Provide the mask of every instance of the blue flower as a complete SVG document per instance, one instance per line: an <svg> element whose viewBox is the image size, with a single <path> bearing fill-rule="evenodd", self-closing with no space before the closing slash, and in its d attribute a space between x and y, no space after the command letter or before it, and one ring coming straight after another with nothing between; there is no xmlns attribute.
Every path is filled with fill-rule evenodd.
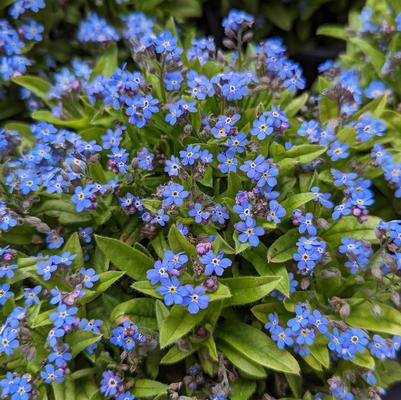
<svg viewBox="0 0 401 400"><path fill-rule="evenodd" d="M62 327L66 327L71 325L75 322L76 318L74 316L77 312L78 311L76 307L73 307L69 308L65 305L63 304L58 306L57 311L50 314L50 319L54 322L54 326L57 328Z"/></svg>
<svg viewBox="0 0 401 400"><path fill-rule="evenodd" d="M119 35L113 26L109 25L106 20L100 17L96 13L92 12L88 15L87 19L81 22L77 36L78 40L82 42L97 42L102 43L110 41L114 41L119 39Z"/></svg>
<svg viewBox="0 0 401 400"><path fill-rule="evenodd" d="M64 241L63 237L56 231L52 231L46 236L46 240L49 249L57 249L61 247L63 245Z"/></svg>
<svg viewBox="0 0 401 400"><path fill-rule="evenodd" d="M263 227L256 226L256 221L248 217L244 222L239 222L234 225L235 229L239 232L238 238L239 242L244 243L249 242L252 247L256 247L260 242L259 237L264 235L264 231Z"/></svg>
<svg viewBox="0 0 401 400"><path fill-rule="evenodd" d="M171 160L166 160L165 165L164 171L168 173L169 176L178 176L181 169L181 167L180 162L178 158L174 156L173 156L169 159Z"/></svg>
<svg viewBox="0 0 401 400"><path fill-rule="evenodd" d="M168 272L169 269L168 264L165 260L157 260L154 265L154 268L147 271L147 279L151 281L149 282L153 285L154 285L160 282L163 278L167 278L169 277Z"/></svg>
<svg viewBox="0 0 401 400"><path fill-rule="evenodd" d="M12 264L2 263L4 264L0 265L0 278L7 277L5 278L11 279L14 275L13 269L14 270L18 268L18 265L16 264Z"/></svg>
<svg viewBox="0 0 401 400"><path fill-rule="evenodd" d="M287 323L288 327L292 329L293 332L299 332L302 328L306 328L309 324L310 310L306 308L301 305L299 305L295 307L296 316L288 321Z"/></svg>
<svg viewBox="0 0 401 400"><path fill-rule="evenodd" d="M64 373L63 369L59 368L57 369L51 364L47 364L44 366L44 370L40 372L40 375L46 384L51 384L55 382L63 382L64 378Z"/></svg>
<svg viewBox="0 0 401 400"><path fill-rule="evenodd" d="M243 171L246 172L248 178L253 179L259 179L261 176L266 167L265 161L263 156L259 155L255 160L249 160L245 161L243 165L239 168Z"/></svg>
<svg viewBox="0 0 401 400"><path fill-rule="evenodd" d="M386 130L386 126L381 120L376 118L372 118L369 113L364 113L355 124L356 130L357 128L356 136L359 141L363 143L376 136L383 136Z"/></svg>
<svg viewBox="0 0 401 400"><path fill-rule="evenodd" d="M205 293L206 290L205 287L201 286L192 287L191 285L185 285L184 288L186 292L183 301L182 305L188 308L189 313L193 314L197 314L201 310L208 308L209 297Z"/></svg>
<svg viewBox="0 0 401 400"><path fill-rule="evenodd" d="M87 288L91 288L94 286L94 282L97 282L100 278L100 276L96 274L96 271L92 268L86 269L81 267L80 272L83 276L82 281L83 285Z"/></svg>
<svg viewBox="0 0 401 400"><path fill-rule="evenodd" d="M182 160L182 163L184 166L189 165L194 165L196 158L197 160L200 156L200 145L190 145L184 150L179 152L180 156Z"/></svg>
<svg viewBox="0 0 401 400"><path fill-rule="evenodd" d="M72 360L72 354L68 352L69 348L69 344L63 344L63 346L49 354L48 359L49 363L53 363L58 367L64 367L68 361Z"/></svg>
<svg viewBox="0 0 401 400"><path fill-rule="evenodd" d="M229 151L232 151L238 153L243 153L248 142L247 137L244 132L239 132L238 134L230 137L227 143L229 147Z"/></svg>
<svg viewBox="0 0 401 400"><path fill-rule="evenodd" d="M229 220L230 218L229 214L227 212L227 208L223 206L220 204L216 204L212 211L212 220L215 222L219 224L224 224L226 220Z"/></svg>
<svg viewBox="0 0 401 400"><path fill-rule="evenodd" d="M331 144L327 153L331 158L332 161L336 161L340 159L344 159L348 157L349 155L348 151L349 147L349 145L345 143L341 143L340 141L335 141L335 142Z"/></svg>
<svg viewBox="0 0 401 400"><path fill-rule="evenodd" d="M170 278L172 279L166 278L161 279L161 285L156 289L160 294L164 296L164 301L167 306L170 306L174 304L182 304L184 296L186 292L183 286L182 287L180 281L175 277Z"/></svg>
<svg viewBox="0 0 401 400"><path fill-rule="evenodd" d="M317 231L316 227L313 224L313 215L312 213L308 213L305 215L303 215L298 219L300 224L299 227L299 233L303 234L303 233L307 232L308 234L312 236L316 235Z"/></svg>
<svg viewBox="0 0 401 400"><path fill-rule="evenodd" d="M180 206L183 204L183 199L187 198L189 196L189 192L184 190L184 188L182 185L171 183L166 187L162 193L164 199L163 203L166 207L167 206L175 204L175 205Z"/></svg>
<svg viewBox="0 0 401 400"><path fill-rule="evenodd" d="M38 275L42 275L44 280L47 281L51 278L52 273L56 271L57 269L57 265L53 263L52 259L48 259L46 260L37 262L37 269L38 267L37 273Z"/></svg>
<svg viewBox="0 0 401 400"><path fill-rule="evenodd" d="M165 226L165 224L170 218L168 214L165 214L165 210L163 209L161 209L157 211L151 221L151 223L156 224L156 223L160 225L161 226Z"/></svg>
<svg viewBox="0 0 401 400"><path fill-rule="evenodd" d="M122 382L122 378L118 375L114 373L110 370L107 370L102 373L102 378L101 382L100 391L103 395L107 397L114 396L118 393L119 386Z"/></svg>
<svg viewBox="0 0 401 400"><path fill-rule="evenodd" d="M272 120L268 118L266 113L261 115L258 119L253 122L253 126L250 132L252 136L256 136L260 140L264 140L265 138L273 133L273 126L271 125L272 121Z"/></svg>
<svg viewBox="0 0 401 400"><path fill-rule="evenodd" d="M273 341L275 341L279 349L284 349L286 345L287 346L292 346L294 342L293 338L292 337L293 332L289 329L288 328L284 329L280 326L278 324L271 332L272 337Z"/></svg>
<svg viewBox="0 0 401 400"><path fill-rule="evenodd" d="M126 392L119 394L116 398L116 400L134 400L136 399L134 395L131 392L127 391Z"/></svg>
<svg viewBox="0 0 401 400"><path fill-rule="evenodd" d="M155 48L156 52L160 54L168 52L173 52L176 48L177 41L178 39L177 38L172 36L170 32L166 31L165 31L163 32L162 32L158 35L157 36L155 40Z"/></svg>
<svg viewBox="0 0 401 400"><path fill-rule="evenodd" d="M267 221L272 221L277 224L280 223L281 219L285 216L286 212L284 208L275 200L271 200L269 203L269 210L266 217Z"/></svg>
<svg viewBox="0 0 401 400"><path fill-rule="evenodd" d="M205 266L204 274L208 276L214 273L218 276L223 276L224 270L232 265L232 261L228 258L224 258L224 254L225 253L221 252L216 255L213 251L209 250L206 254L201 257L200 260Z"/></svg>
<svg viewBox="0 0 401 400"><path fill-rule="evenodd" d="M236 31L242 26L250 27L254 24L254 20L253 16L243 11L241 11L233 9L229 12L228 16L223 19L222 25L224 28L225 32L232 31Z"/></svg>
<svg viewBox="0 0 401 400"><path fill-rule="evenodd" d="M196 223L201 223L206 222L210 215L211 214L207 211L203 211L202 209L202 205L199 203L195 203L192 209L190 209L188 215L194 217Z"/></svg>
<svg viewBox="0 0 401 400"><path fill-rule="evenodd" d="M218 154L217 159L220 163L218 166L219 170L223 173L234 172L236 172L237 168L238 161L235 157L235 152L229 150L228 152Z"/></svg>
<svg viewBox="0 0 401 400"><path fill-rule="evenodd" d="M11 297L12 297L13 294L14 293L9 290L10 288L10 284L6 283L4 283L0 285L0 305L3 306L7 300Z"/></svg>
<svg viewBox="0 0 401 400"><path fill-rule="evenodd" d="M85 209L87 209L91 206L92 202L91 202L90 198L92 195L92 191L87 187L83 188L79 186L75 188L75 191L73 197L72 195L71 202L75 204L77 212L81 212Z"/></svg>
<svg viewBox="0 0 401 400"><path fill-rule="evenodd" d="M39 304L40 302L38 295L41 292L42 288L40 285L38 285L33 288L25 288L24 290L24 294L25 302L26 306L30 306L33 304Z"/></svg>
<svg viewBox="0 0 401 400"><path fill-rule="evenodd" d="M11 356L16 348L19 347L19 342L17 336L18 332L17 330L12 328L7 327L1 332L0 337L0 353L3 353L7 355L7 356Z"/></svg>

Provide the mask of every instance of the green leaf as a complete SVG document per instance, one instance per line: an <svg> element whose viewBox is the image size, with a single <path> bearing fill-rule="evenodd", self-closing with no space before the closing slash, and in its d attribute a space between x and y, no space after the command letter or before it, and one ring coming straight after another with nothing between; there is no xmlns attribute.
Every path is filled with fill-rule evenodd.
<svg viewBox="0 0 401 400"><path fill-rule="evenodd" d="M192 245L176 226L175 224L171 226L168 235L168 241L171 248L173 252L185 252L188 256L196 255L196 249L194 245Z"/></svg>
<svg viewBox="0 0 401 400"><path fill-rule="evenodd" d="M35 214L44 214L48 216L53 217L58 219L61 225L68 224L82 224L91 221L92 218L90 213L86 212L81 213L77 213L74 206L70 203L66 201L61 199L57 200L47 200L41 203L35 210Z"/></svg>
<svg viewBox="0 0 401 400"><path fill-rule="evenodd" d="M110 316L111 322L118 323L119 318L123 316L129 316L131 320L141 327L148 329L157 330L157 325L155 309L155 300L147 298L135 298L117 305L112 311Z"/></svg>
<svg viewBox="0 0 401 400"><path fill-rule="evenodd" d="M226 320L216 331L217 337L233 347L245 357L260 365L273 370L295 374L299 374L300 370L298 363L294 357L287 351L278 349L276 345L265 333L254 327L240 322Z"/></svg>
<svg viewBox="0 0 401 400"><path fill-rule="evenodd" d="M105 51L99 58L92 72L91 79L98 75L103 75L109 77L114 73L118 65L118 55L117 46L114 42L109 45Z"/></svg>
<svg viewBox="0 0 401 400"><path fill-rule="evenodd" d="M218 348L231 363L238 368L241 372L247 376L252 378L261 379L266 378L267 374L264 368L256 363L253 362L233 347L226 343L222 341L218 343Z"/></svg>
<svg viewBox="0 0 401 400"><path fill-rule="evenodd" d="M109 288L124 275L125 275L125 272L117 271L105 271L107 272L100 273L99 276L99 280L95 285L95 289L97 293L101 293L105 291Z"/></svg>
<svg viewBox="0 0 401 400"><path fill-rule="evenodd" d="M149 269L153 268L154 260L140 251L129 246L121 241L115 239L96 235L95 237L97 245L98 245L106 257L119 269L126 272L128 276L129 276L135 280L141 280L146 278L146 273Z"/></svg>
<svg viewBox="0 0 401 400"><path fill-rule="evenodd" d="M161 325L160 330L160 347L164 348L173 343L182 337L190 331L197 325L199 324L203 317L205 313L204 311L201 311L196 314L190 314L187 309L179 305L174 305L171 310L170 314L165 318Z"/></svg>
<svg viewBox="0 0 401 400"><path fill-rule="evenodd" d="M162 295L156 291L156 287L152 286L150 282L151 281L145 280L141 281L138 281L131 285L132 288L142 293L153 297L157 299L163 299Z"/></svg>
<svg viewBox="0 0 401 400"><path fill-rule="evenodd" d="M382 303L371 303L365 299L358 299L354 298L350 300L351 310L346 322L352 326L376 332L380 332L395 335L401 335L401 313L392 307Z"/></svg>
<svg viewBox="0 0 401 400"><path fill-rule="evenodd" d="M169 365L174 364L181 361L197 351L200 346L201 345L192 345L190 349L191 350L186 351L182 350L176 345L172 346L169 350L161 360L160 363L163 365Z"/></svg>
<svg viewBox="0 0 401 400"><path fill-rule="evenodd" d="M242 379L238 379L231 384L231 389L232 393L230 397L231 400L247 400L251 398L256 389L256 382L248 380Z"/></svg>
<svg viewBox="0 0 401 400"><path fill-rule="evenodd" d="M89 127L89 120L86 116L78 119L64 120L54 117L52 113L48 111L42 110L32 112L32 118L39 121L44 121L58 126L62 126L74 129L83 129Z"/></svg>
<svg viewBox="0 0 401 400"><path fill-rule="evenodd" d="M318 335L315 340L313 344L309 348L314 358L318 361L327 369L330 367L330 363L329 352L327 346L328 341L324 335Z"/></svg>
<svg viewBox="0 0 401 400"><path fill-rule="evenodd" d="M83 351L89 346L97 342L102 336L89 331L80 330L72 332L67 338L66 341L70 345L72 357L75 358L79 353Z"/></svg>
<svg viewBox="0 0 401 400"><path fill-rule="evenodd" d="M380 76L382 68L385 62L385 54L381 51L372 45L367 41L361 38L353 37L348 39L353 44L369 58L369 60L379 75Z"/></svg>
<svg viewBox="0 0 401 400"><path fill-rule="evenodd" d="M340 25L329 24L325 24L325 25L320 26L317 30L316 34L319 35L327 36L342 40L347 40L347 35L346 31L344 27Z"/></svg>
<svg viewBox="0 0 401 400"><path fill-rule="evenodd" d="M163 393L167 393L168 385L156 381L145 379L139 379L135 381L135 385L132 392L136 397L141 398L153 397Z"/></svg>
<svg viewBox="0 0 401 400"><path fill-rule="evenodd" d="M259 275L264 276L275 276L281 278L278 284L276 289L283 293L285 296L289 296L289 278L287 269L284 264L271 264L267 262L267 250L266 246L262 242L255 248L249 249L242 253L242 256L252 264Z"/></svg>
<svg viewBox="0 0 401 400"><path fill-rule="evenodd" d="M286 211L286 216L288 219L291 215L292 211L313 200L316 196L314 193L298 193L282 201L281 204L285 209Z"/></svg>
<svg viewBox="0 0 401 400"><path fill-rule="evenodd" d="M294 15L289 8L278 2L269 2L268 12L265 13L265 15L272 23L274 25L285 31L289 31L292 27L292 23Z"/></svg>
<svg viewBox="0 0 401 400"><path fill-rule="evenodd" d="M307 164L314 160L326 151L327 147L319 145L309 144L305 144L299 145L293 147L284 153L281 157L286 159L288 158L303 164Z"/></svg>
<svg viewBox="0 0 401 400"><path fill-rule="evenodd" d="M213 176L213 168L210 166L206 168L203 178L199 181L201 184L207 187L213 188L214 187Z"/></svg>
<svg viewBox="0 0 401 400"><path fill-rule="evenodd" d="M301 94L303 95L297 97L290 102L285 108L286 116L291 117L295 116L298 112L306 103L309 97L310 96L306 93Z"/></svg>
<svg viewBox="0 0 401 400"><path fill-rule="evenodd" d="M252 303L262 298L276 288L281 278L273 276L267 276L255 277L251 276L249 277L238 277L223 279L219 280L230 289L231 297L225 301L224 306L241 305Z"/></svg>
<svg viewBox="0 0 401 400"><path fill-rule="evenodd" d="M375 368L375 361L373 357L371 356L367 350L366 350L362 353L356 353L356 357L355 359L351 359L350 361L359 366L367 369L372 370Z"/></svg>
<svg viewBox="0 0 401 400"><path fill-rule="evenodd" d="M325 93L326 90L330 90L333 84L325 78L320 76L318 79L318 83L319 93L321 94L319 103L319 107L320 121L324 123L332 119L337 118L339 110L338 105L335 101L328 97Z"/></svg>
<svg viewBox="0 0 401 400"><path fill-rule="evenodd" d="M362 223L362 224L358 222L357 218L350 216L346 216L341 218L338 222L333 223L331 227L321 235L323 239L333 245L340 245L342 237L347 237L359 240L365 240L370 241L373 243L379 243L375 233L375 229L378 224L381 220L380 218L373 216L369 216L366 222Z"/></svg>
<svg viewBox="0 0 401 400"><path fill-rule="evenodd" d="M48 94L51 89L51 84L45 80L36 76L23 75L21 76L17 76L12 78L13 82L27 89L33 93L42 100L48 105L50 105L52 101L49 101Z"/></svg>
<svg viewBox="0 0 401 400"><path fill-rule="evenodd" d="M155 303L155 312L157 323L158 328L160 331L160 328L163 322L167 317L168 316L170 311L169 310L164 304L164 303L159 300L156 300Z"/></svg>
<svg viewBox="0 0 401 400"><path fill-rule="evenodd" d="M273 244L268 248L267 256L268 262L281 263L292 259L297 250L296 241L297 243L299 236L298 231L296 228L288 231L273 242Z"/></svg>
<svg viewBox="0 0 401 400"><path fill-rule="evenodd" d="M239 174L231 172L229 172L228 177L228 185L227 190L225 193L225 197L235 198L236 195L242 188L241 180Z"/></svg>
<svg viewBox="0 0 401 400"><path fill-rule="evenodd" d="M82 267L84 264L82 248L80 243L79 236L77 232L74 232L70 237L69 239L63 248L63 252L70 252L71 254L75 254L76 256L72 263L72 268L76 269Z"/></svg>
<svg viewBox="0 0 401 400"><path fill-rule="evenodd" d="M228 287L221 283L219 283L218 288L215 292L207 292L208 297L209 295L210 302L213 302L219 300L228 299L231 297L231 293Z"/></svg>

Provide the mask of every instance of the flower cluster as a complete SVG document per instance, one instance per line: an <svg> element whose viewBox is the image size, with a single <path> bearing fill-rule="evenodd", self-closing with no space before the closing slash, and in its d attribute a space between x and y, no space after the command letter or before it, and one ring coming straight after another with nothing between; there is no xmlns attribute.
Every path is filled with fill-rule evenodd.
<svg viewBox="0 0 401 400"><path fill-rule="evenodd" d="M397 152L399 112L388 109L386 87L363 83L356 69L342 69L336 62L322 65L317 94L296 94L306 86L300 66L288 58L282 39L268 39L255 46L251 44L253 16L235 9L223 20L225 52L217 49L211 38L180 37L172 20L165 27L141 12L119 14L116 25L90 10L74 35L83 50L100 53L94 57L74 58L40 77L24 76L14 82L30 90L35 111L21 123L9 122L0 132L1 187L0 216L0 304L3 316L0 329L0 352L5 361L2 368L1 397L14 399L41 398L60 388L72 399L81 384L88 396L123 400L145 397L187 397L217 399L263 397L304 397L350 399L380 396L387 385L386 368L392 368L401 343L400 314L401 228L398 205L389 186L399 195L401 186ZM0 42L22 50L22 39L39 40L42 33L36 24L25 20L20 30ZM252 381L266 379L267 373L283 385L270 391ZM31 11L42 8L42 2L14 2ZM294 377L305 363L303 385L294 384Z"/></svg>

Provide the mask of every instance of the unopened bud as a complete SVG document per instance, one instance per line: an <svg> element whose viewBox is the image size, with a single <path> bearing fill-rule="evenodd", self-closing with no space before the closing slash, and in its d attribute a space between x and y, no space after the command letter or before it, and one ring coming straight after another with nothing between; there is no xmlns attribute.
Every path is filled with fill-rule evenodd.
<svg viewBox="0 0 401 400"><path fill-rule="evenodd" d="M350 306L347 302L346 304L342 305L339 311L339 314L342 319L346 319L349 316L350 312Z"/></svg>

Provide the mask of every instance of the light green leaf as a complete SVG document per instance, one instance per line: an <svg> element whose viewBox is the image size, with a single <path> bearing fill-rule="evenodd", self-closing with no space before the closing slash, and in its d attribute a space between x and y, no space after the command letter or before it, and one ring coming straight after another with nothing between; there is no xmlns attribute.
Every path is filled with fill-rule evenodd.
<svg viewBox="0 0 401 400"><path fill-rule="evenodd" d="M118 65L118 55L117 46L114 42L108 46L104 52L99 58L92 72L91 79L98 75L103 75L109 77L114 73Z"/></svg>
<svg viewBox="0 0 401 400"><path fill-rule="evenodd" d="M70 252L71 254L75 254L76 256L72 263L72 268L76 269L82 267L84 264L82 248L80 242L79 237L77 232L74 232L70 237L69 239L63 248L63 252Z"/></svg>
<svg viewBox="0 0 401 400"><path fill-rule="evenodd" d="M275 343L264 333L258 329L252 326L235 321L230 321L226 320L216 331L217 337L236 349L240 353L254 362L267 368L282 372L295 374L299 374L300 369L298 363L294 357L287 351L278 349Z"/></svg>
<svg viewBox="0 0 401 400"><path fill-rule="evenodd" d="M231 387L232 393L230 397L231 400L247 400L251 398L256 389L256 382L248 380L242 379L238 379L231 384Z"/></svg>
<svg viewBox="0 0 401 400"><path fill-rule="evenodd" d="M320 95L319 108L320 120L323 124L330 120L338 117L339 110L338 105L334 100L330 98L325 94L326 90L330 90L332 86L332 82L321 76L318 79L318 86Z"/></svg>
<svg viewBox="0 0 401 400"><path fill-rule="evenodd" d="M369 216L366 222L362 223L362 224L358 222L357 218L350 216L346 216L341 218L338 222L333 223L331 227L321 235L323 239L333 245L338 245L341 243L341 239L345 237L353 238L354 239L371 241L373 243L379 243L375 233L375 229L378 224L381 220L380 218L373 216Z"/></svg>
<svg viewBox="0 0 401 400"><path fill-rule="evenodd" d="M385 54L380 50L369 43L368 41L358 37L353 37L348 40L353 44L369 58L369 60L379 75L381 74L381 70L385 62Z"/></svg>
<svg viewBox="0 0 401 400"><path fill-rule="evenodd" d="M174 305L171 310L170 314L165 318L161 325L160 332L160 347L162 348L166 347L179 339L192 330L195 326L199 324L205 314L205 311L201 311L196 314L190 314L187 309L179 305Z"/></svg>
<svg viewBox="0 0 401 400"><path fill-rule="evenodd" d="M273 243L269 248L267 254L267 258L268 262L281 263L292 259L297 250L296 242L298 241L299 235L298 231L296 228L288 231L273 242Z"/></svg>
<svg viewBox="0 0 401 400"><path fill-rule="evenodd" d="M117 305L112 311L110 317L111 321L117 323L120 317L124 316L128 316L134 322L139 326L148 329L157 330L157 325L155 309L155 300L147 298L135 298Z"/></svg>
<svg viewBox="0 0 401 400"><path fill-rule="evenodd" d="M252 303L262 298L276 288L281 278L273 276L265 276L257 277L250 276L248 277L238 277L222 279L220 281L230 289L231 294L231 298L227 299L224 304L224 306L241 305Z"/></svg>
<svg viewBox="0 0 401 400"><path fill-rule="evenodd" d="M67 336L66 342L70 345L72 357L75 358L79 353L83 351L89 346L97 342L102 336L93 332L81 330L73 332Z"/></svg>
<svg viewBox="0 0 401 400"><path fill-rule="evenodd" d="M168 385L156 381L145 379L139 379L135 381L135 385L132 392L136 397L141 398L155 397L156 396L163 393L167 393Z"/></svg>
<svg viewBox="0 0 401 400"><path fill-rule="evenodd" d="M42 110L32 112L32 118L39 121L44 121L58 126L62 126L74 129L86 129L89 125L89 121L88 117L83 117L78 119L64 120L55 117L51 112Z"/></svg>
<svg viewBox="0 0 401 400"><path fill-rule="evenodd" d="M329 24L325 24L325 25L320 26L317 30L316 34L319 35L327 36L342 40L347 40L347 34L344 27L340 25Z"/></svg>
<svg viewBox="0 0 401 400"><path fill-rule="evenodd" d="M23 75L19 76L16 76L11 79L13 82L27 89L38 97L42 100L48 105L51 105L52 102L48 99L48 94L51 89L51 84L45 80L36 76Z"/></svg>
<svg viewBox="0 0 401 400"><path fill-rule="evenodd" d="M266 378L267 374L264 368L256 363L255 363L239 352L233 347L223 341L218 343L218 348L233 365L237 367L240 371L248 377L259 379Z"/></svg>
<svg viewBox="0 0 401 400"><path fill-rule="evenodd" d="M367 299L354 299L356 298L350 300L351 306L350 314L346 320L347 323L352 326L376 332L380 332L395 335L401 335L401 313L394 308L383 303L377 303L371 304Z"/></svg>
<svg viewBox="0 0 401 400"><path fill-rule="evenodd" d="M95 285L95 289L97 293L101 293L105 291L110 287L117 281L125 274L125 272L119 271L105 271L107 272L100 273L99 276L99 280Z"/></svg>
<svg viewBox="0 0 401 400"><path fill-rule="evenodd" d="M169 350L161 360L160 363L163 365L169 365L174 364L186 358L198 350L199 346L200 345L192 345L192 346L189 351L185 351L180 349L177 345L172 346Z"/></svg>
<svg viewBox="0 0 401 400"><path fill-rule="evenodd" d="M356 358L352 360L352 358L350 361L359 366L370 370L374 370L375 366L375 361L373 357L371 356L367 350L366 350L362 353L356 353Z"/></svg>
<svg viewBox="0 0 401 400"><path fill-rule="evenodd" d="M282 201L281 204L285 209L286 211L286 216L288 219L291 215L292 211L313 200L316 196L314 193L298 193Z"/></svg>
<svg viewBox="0 0 401 400"><path fill-rule="evenodd" d="M289 278L287 269L284 264L274 264L268 263L267 258L267 250L266 246L262 242L255 248L249 249L242 253L242 256L252 264L256 270L259 275L264 276L275 276L281 278L276 288L286 296L289 296Z"/></svg>
<svg viewBox="0 0 401 400"><path fill-rule="evenodd" d="M190 243L187 239L179 230L176 226L175 224L171 226L171 227L168 234L168 241L171 248L173 252L184 252L189 256L196 255L196 250L195 246Z"/></svg>
<svg viewBox="0 0 401 400"><path fill-rule="evenodd" d="M136 280L146 279L146 273L149 269L153 268L154 260L138 250L131 247L119 240L111 238L99 236L95 235L96 243L108 259L119 269L126 272L128 276Z"/></svg>

